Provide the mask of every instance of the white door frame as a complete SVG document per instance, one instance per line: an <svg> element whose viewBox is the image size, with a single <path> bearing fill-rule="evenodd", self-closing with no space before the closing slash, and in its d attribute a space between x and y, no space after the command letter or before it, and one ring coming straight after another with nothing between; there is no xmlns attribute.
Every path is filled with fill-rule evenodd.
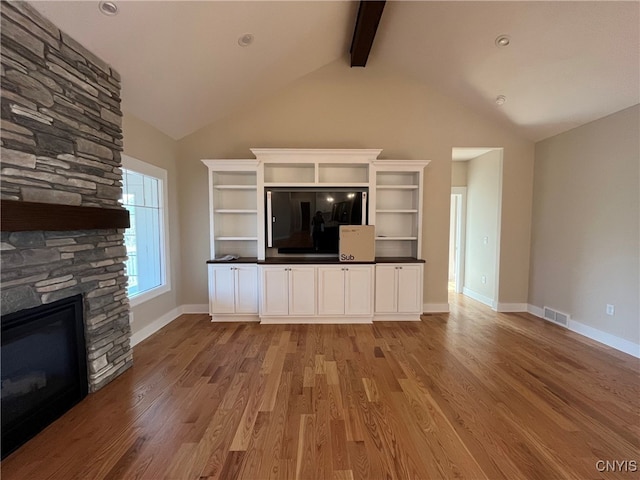
<svg viewBox="0 0 640 480"><path fill-rule="evenodd" d="M464 270L466 241L465 237L466 231L466 207L467 187L451 187L451 195L459 197L459 208L456 209L456 229L455 248L457 251L455 258L455 293L462 293L464 284Z"/></svg>

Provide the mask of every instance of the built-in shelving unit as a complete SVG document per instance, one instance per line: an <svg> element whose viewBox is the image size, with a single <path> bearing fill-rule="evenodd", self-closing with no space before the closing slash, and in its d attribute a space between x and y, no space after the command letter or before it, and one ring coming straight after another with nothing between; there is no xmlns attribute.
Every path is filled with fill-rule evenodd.
<svg viewBox="0 0 640 480"><path fill-rule="evenodd" d="M264 186L270 187L285 186L317 186L324 185L334 187L369 187L369 164L325 163L314 163L301 164L289 163L264 163Z"/></svg>
<svg viewBox="0 0 640 480"><path fill-rule="evenodd" d="M204 162L209 167L210 197L210 215L211 254L212 258L219 258L228 254L238 255L242 257L257 257L258 245L258 183L257 162L253 160L232 160L222 161L208 160Z"/></svg>
<svg viewBox="0 0 640 480"><path fill-rule="evenodd" d="M422 197L422 171L426 162L388 161L375 161L375 208L373 219L376 226L376 256L386 257L391 256L420 258L421 222L420 202Z"/></svg>
<svg viewBox="0 0 640 480"><path fill-rule="evenodd" d="M250 149L257 158L253 160L203 160L209 171L211 258L218 259L228 254L240 255L240 259L230 263L211 260L209 267L210 312L214 321L259 319L264 322L306 323L355 321L368 322L375 320L419 320L422 309L422 208L424 167L430 162L417 160L377 160L381 150L369 149ZM282 263L276 248L266 246L267 227L265 193L274 187L354 187L368 192L367 204L368 224L375 225L376 265L330 266L331 262L339 263L337 256L326 264L311 256L304 258L306 265Z"/></svg>

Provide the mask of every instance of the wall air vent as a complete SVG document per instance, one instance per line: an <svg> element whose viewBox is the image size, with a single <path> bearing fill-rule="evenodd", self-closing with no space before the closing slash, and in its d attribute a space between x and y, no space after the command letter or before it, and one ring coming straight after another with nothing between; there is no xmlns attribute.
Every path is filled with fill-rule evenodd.
<svg viewBox="0 0 640 480"><path fill-rule="evenodd" d="M547 307L544 307L544 318L548 320L555 321L555 311Z"/></svg>
<svg viewBox="0 0 640 480"><path fill-rule="evenodd" d="M543 310L544 319L548 320L557 324L567 327L571 315L564 313L560 312L545 306Z"/></svg>

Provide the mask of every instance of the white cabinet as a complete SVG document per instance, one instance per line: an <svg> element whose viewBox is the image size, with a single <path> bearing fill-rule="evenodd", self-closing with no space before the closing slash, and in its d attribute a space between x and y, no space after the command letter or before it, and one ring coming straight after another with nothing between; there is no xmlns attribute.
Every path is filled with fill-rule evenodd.
<svg viewBox="0 0 640 480"><path fill-rule="evenodd" d="M315 303L316 284L315 280L316 272L314 266L261 266L261 289L260 312L261 317L279 317L312 316L316 314Z"/></svg>
<svg viewBox="0 0 640 480"><path fill-rule="evenodd" d="M318 313L321 315L344 315L345 286L345 274L344 267L338 267L329 266L325 267L318 267Z"/></svg>
<svg viewBox="0 0 640 480"><path fill-rule="evenodd" d="M318 315L323 316L339 315L344 316L372 316L373 266L365 265L350 265L348 266L318 266Z"/></svg>
<svg viewBox="0 0 640 480"><path fill-rule="evenodd" d="M229 265L225 264L209 264L209 310L213 321L239 320L238 316L245 316L256 317L258 313L258 273L256 265L242 264Z"/></svg>
<svg viewBox="0 0 640 480"><path fill-rule="evenodd" d="M289 267L289 315L299 316L315 315L316 311L315 305L316 303L316 272L314 267L300 266Z"/></svg>
<svg viewBox="0 0 640 480"><path fill-rule="evenodd" d="M422 305L423 289L422 285L423 273L423 264L378 264L375 268L375 320L419 320L422 312Z"/></svg>

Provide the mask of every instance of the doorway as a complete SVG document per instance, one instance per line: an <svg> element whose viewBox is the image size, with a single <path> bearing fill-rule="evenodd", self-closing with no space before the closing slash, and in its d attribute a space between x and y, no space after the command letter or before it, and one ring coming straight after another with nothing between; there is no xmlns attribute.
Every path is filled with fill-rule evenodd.
<svg viewBox="0 0 640 480"><path fill-rule="evenodd" d="M457 293L462 293L464 284L464 266L465 244L466 206L466 199L467 187L452 187L451 192L450 227L449 270L449 289Z"/></svg>
<svg viewBox="0 0 640 480"><path fill-rule="evenodd" d="M450 233L449 282L451 292L461 293L494 309L498 309L499 297L500 250L502 198L503 149L499 147L461 148L454 147L452 151L452 176Z"/></svg>

